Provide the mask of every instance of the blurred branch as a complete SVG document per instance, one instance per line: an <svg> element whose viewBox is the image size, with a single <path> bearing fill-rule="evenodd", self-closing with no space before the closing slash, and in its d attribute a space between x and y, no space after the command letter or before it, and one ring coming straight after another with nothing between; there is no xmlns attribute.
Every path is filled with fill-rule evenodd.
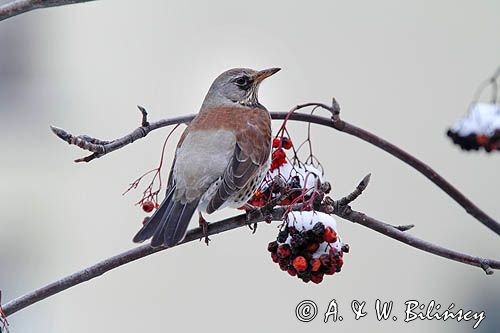
<svg viewBox="0 0 500 333"><path fill-rule="evenodd" d="M53 7L73 4L93 1L95 0L15 0L0 6L0 21L4 20L17 15L36 9Z"/></svg>
<svg viewBox="0 0 500 333"><path fill-rule="evenodd" d="M348 204L362 193L368 184L369 177L367 175L352 193L347 196L336 201L326 197L322 210L326 212L332 213L346 219L369 228L408 245L439 256L473 266L480 267L488 274L492 274L494 269L500 269L500 261L496 260L479 258L444 248L410 235L389 224L379 221L364 214L351 209ZM104 260L94 265L72 274L25 295L15 299L2 306L5 316L9 316L33 304L72 287L100 276L113 269L166 249L162 247L152 248L148 243ZM249 215L244 214L209 224L207 232L209 236L241 227L265 221L267 216L271 215L272 219L276 221L282 220L289 207L276 207L264 216L262 209ZM203 238L205 234L202 228L198 227L189 231L183 241L175 246Z"/></svg>
<svg viewBox="0 0 500 333"><path fill-rule="evenodd" d="M500 224L477 206L455 187L429 166L407 152L382 138L342 120L340 116L340 107L334 99L331 107L321 103L309 103L298 105L287 112L271 112L272 118L308 122L330 127L342 132L350 134L376 146L394 156L417 170L452 198L471 215L498 235L500 235ZM139 107L142 114L141 126L128 135L112 141L105 141L93 138L85 135L75 136L62 129L51 126L52 130L58 137L72 145L76 145L93 153L91 155L75 160L75 162L88 162L127 145L146 136L149 132L172 124L187 123L193 119L195 115L191 115L152 122L147 122L147 113L144 108ZM327 110L332 114L331 118L322 117L309 114L296 113L296 111L308 107L319 107Z"/></svg>
<svg viewBox="0 0 500 333"><path fill-rule="evenodd" d="M2 300L2 292L0 289L0 333L6 332L7 333L9 332L8 325L9 327L9 324L5 314L3 311L1 304Z"/></svg>

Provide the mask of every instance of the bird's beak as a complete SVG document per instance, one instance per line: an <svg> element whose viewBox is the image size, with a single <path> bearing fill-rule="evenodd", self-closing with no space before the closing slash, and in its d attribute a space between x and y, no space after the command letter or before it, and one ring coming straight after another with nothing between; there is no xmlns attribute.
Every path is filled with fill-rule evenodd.
<svg viewBox="0 0 500 333"><path fill-rule="evenodd" d="M276 73L282 69L280 68L272 68L268 69L262 70L256 73L255 77L255 81L256 83L260 83L262 81L266 78Z"/></svg>

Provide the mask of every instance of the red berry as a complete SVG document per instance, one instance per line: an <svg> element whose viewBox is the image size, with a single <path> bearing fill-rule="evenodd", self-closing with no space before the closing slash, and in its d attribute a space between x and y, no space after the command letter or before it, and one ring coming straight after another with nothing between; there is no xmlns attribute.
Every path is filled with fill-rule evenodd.
<svg viewBox="0 0 500 333"><path fill-rule="evenodd" d="M271 253L271 257L273 262L278 263L279 260L277 254L275 253Z"/></svg>
<svg viewBox="0 0 500 333"><path fill-rule="evenodd" d="M332 275L336 273L336 270L335 265L332 265L332 266L326 269L325 274L328 275Z"/></svg>
<svg viewBox="0 0 500 333"><path fill-rule="evenodd" d="M273 139L272 147L275 148L279 147L280 143L280 139L276 138Z"/></svg>
<svg viewBox="0 0 500 333"><path fill-rule="evenodd" d="M286 198L284 199L278 203L278 205L283 206L287 206L291 204L291 200L288 198Z"/></svg>
<svg viewBox="0 0 500 333"><path fill-rule="evenodd" d="M488 144L489 140L488 136L484 135L480 135L476 136L476 141L478 145L482 146L486 146Z"/></svg>
<svg viewBox="0 0 500 333"><path fill-rule="evenodd" d="M337 235L335 231L330 227L326 227L325 230L323 237L324 241L328 243L335 243L337 240Z"/></svg>
<svg viewBox="0 0 500 333"><path fill-rule="evenodd" d="M302 256L297 256L293 261L293 266L298 272L303 271L307 269L307 263L306 259Z"/></svg>
<svg viewBox="0 0 500 333"><path fill-rule="evenodd" d="M275 253L277 251L278 247L278 243L275 241L268 243L268 251L272 253Z"/></svg>
<svg viewBox="0 0 500 333"><path fill-rule="evenodd" d="M293 147L292 141L289 138L285 137L282 140L282 147L287 150Z"/></svg>
<svg viewBox="0 0 500 333"><path fill-rule="evenodd" d="M318 284L322 282L323 278L323 273L316 273L311 275L311 281L316 284Z"/></svg>
<svg viewBox="0 0 500 333"><path fill-rule="evenodd" d="M344 266L343 265L343 260L342 258L338 258L337 260L336 258L336 265L340 267Z"/></svg>
<svg viewBox="0 0 500 333"><path fill-rule="evenodd" d="M322 254L319 258L320 261L323 266L328 268L332 266L332 256L327 254Z"/></svg>
<svg viewBox="0 0 500 333"><path fill-rule="evenodd" d="M277 250L277 254L279 258L286 258L290 256L291 254L291 249L289 244L283 244L279 246Z"/></svg>
<svg viewBox="0 0 500 333"><path fill-rule="evenodd" d="M144 217L142 224L144 225L149 221L150 217Z"/></svg>
<svg viewBox="0 0 500 333"><path fill-rule="evenodd" d="M289 267L287 271L291 276L295 276L297 275L297 271L292 267Z"/></svg>
<svg viewBox="0 0 500 333"><path fill-rule="evenodd" d="M143 210L147 213L150 213L155 208L155 204L151 201L144 201L142 205Z"/></svg>
<svg viewBox="0 0 500 333"><path fill-rule="evenodd" d="M309 243L311 244L307 245L307 251L311 253L311 254L315 252L316 252L319 247L319 244L317 243Z"/></svg>
<svg viewBox="0 0 500 333"><path fill-rule="evenodd" d="M272 154L271 171L278 168L282 165L286 163L286 154L283 149L276 149Z"/></svg>
<svg viewBox="0 0 500 333"><path fill-rule="evenodd" d="M315 258L311 260L311 271L314 272L318 271L321 265L321 263L319 259Z"/></svg>

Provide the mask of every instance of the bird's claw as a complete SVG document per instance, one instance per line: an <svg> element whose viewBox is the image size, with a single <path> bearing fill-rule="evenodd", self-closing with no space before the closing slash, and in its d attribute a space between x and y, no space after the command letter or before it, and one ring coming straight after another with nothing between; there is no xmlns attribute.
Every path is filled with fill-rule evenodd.
<svg viewBox="0 0 500 333"><path fill-rule="evenodd" d="M210 239L208 236L208 228L210 223L208 222L200 215L199 220L199 225L202 229L202 234L204 235L200 238L200 242L203 238L205 243L208 247L210 240Z"/></svg>
<svg viewBox="0 0 500 333"><path fill-rule="evenodd" d="M259 217L261 214L261 212L259 208L254 208L246 210L246 221L248 222L254 219Z"/></svg>

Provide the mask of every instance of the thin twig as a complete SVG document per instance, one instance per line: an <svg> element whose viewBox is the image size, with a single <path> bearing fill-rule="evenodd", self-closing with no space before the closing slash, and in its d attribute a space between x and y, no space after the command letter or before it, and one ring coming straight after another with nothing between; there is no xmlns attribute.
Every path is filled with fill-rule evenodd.
<svg viewBox="0 0 500 333"><path fill-rule="evenodd" d="M15 0L0 6L0 21L4 20L11 17L33 10L37 9L53 7L73 4L93 1L95 0Z"/></svg>
<svg viewBox="0 0 500 333"><path fill-rule="evenodd" d="M103 156L111 152L121 148L137 140L145 137L150 131L171 125L184 123L188 123L193 119L195 115L190 115L166 119L151 123L147 121L147 114L143 108L139 106L142 114L141 122L141 126L130 133L118 139L110 141L106 141L87 136L87 135L74 136L63 129L53 126L50 127L54 134L55 134L61 139L71 145L75 145L85 150L92 152L91 155L81 158L75 160L75 162L89 162L95 159Z"/></svg>
<svg viewBox="0 0 500 333"><path fill-rule="evenodd" d="M368 216L363 213L351 210L348 214L339 214L340 217L362 225L408 245L433 254L459 262L479 267L483 269L487 275L493 274L493 269L500 269L500 261L498 260L485 259L454 251L415 237L403 231L388 224L375 219Z"/></svg>
<svg viewBox="0 0 500 333"><path fill-rule="evenodd" d="M13 300L2 306L4 312L7 317L33 304L72 287L100 276L111 270L168 248L163 247L153 248L148 245L143 245L101 261L94 265L65 277L41 288ZM500 261L472 256L444 248L410 235L386 223L379 221L360 212L352 211L349 206L333 205L337 207L333 213L346 219L374 230L415 248L449 259L481 268L488 274L492 273L494 269L500 269ZM244 226L254 224L265 221L265 216L261 214L248 218L247 214L243 214L208 225L207 235L213 235ZM193 229L188 232L185 239L179 245L193 241L205 236L202 228L198 227ZM277 207L271 211L272 220L281 221L288 207ZM337 201L347 202L347 198L342 198ZM360 190L359 186L355 191Z"/></svg>
<svg viewBox="0 0 500 333"><path fill-rule="evenodd" d="M25 295L15 299L2 306L4 312L7 317L24 308L58 293L79 284L100 276L113 269L144 257L168 249L163 247L152 248L149 244L145 244L124 252L117 255L101 261L96 264L72 274ZM217 222L208 224L208 235L212 235L255 223L262 221L262 216L247 219L246 213ZM201 238L205 236L201 227L197 227L189 231L183 241L175 246L187 243ZM279 220L285 208L277 208L272 214Z"/></svg>
<svg viewBox="0 0 500 333"><path fill-rule="evenodd" d="M321 103L309 103L298 105L289 112L271 112L272 118L276 120L285 119L313 123L333 128L342 132L350 134L376 146L399 159L412 167L418 171L440 188L461 206L471 215L498 235L500 235L500 224L477 206L462 193L450 183L429 166L407 152L382 138L340 119L340 109L338 105L334 100L331 106ZM187 116L166 119L155 122L148 123L148 126L142 126L138 128L131 133L123 137L102 145L94 144L90 141L84 142L87 136L74 136L61 129L55 127L51 127L55 134L63 140L71 144L75 144L94 153L84 158L75 160L88 162L127 145L146 136L150 131L174 124L183 123L187 123L193 119L196 115L185 115ZM321 107L331 112L333 118L329 118L308 114L303 114L294 112L310 106Z"/></svg>
<svg viewBox="0 0 500 333"><path fill-rule="evenodd" d="M331 127L340 131L354 136L374 145L399 159L414 168L436 185L452 198L470 214L480 222L498 235L500 235L500 224L477 206L462 193L450 183L429 166L407 152L384 139L365 130L340 119L338 103L334 100L331 107L321 103L308 103L296 106L292 111L299 110L306 107L313 106L319 106L332 112L332 119L327 120L321 117L314 117L310 115L297 113L288 119L310 122ZM283 113L273 113L273 119L285 119L287 114Z"/></svg>

